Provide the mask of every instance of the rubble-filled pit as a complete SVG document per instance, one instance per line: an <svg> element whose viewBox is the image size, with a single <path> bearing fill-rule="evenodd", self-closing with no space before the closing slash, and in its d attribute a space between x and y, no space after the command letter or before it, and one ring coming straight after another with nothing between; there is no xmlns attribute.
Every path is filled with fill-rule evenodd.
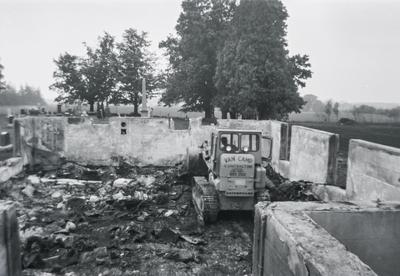
<svg viewBox="0 0 400 276"><path fill-rule="evenodd" d="M46 272L50 275L220 275L251 275L253 216L248 212L223 212L216 223L202 227L198 224L195 211L191 201L191 189L188 176L179 176L178 168L147 167L141 168L132 166L91 168L72 163L66 163L56 171L25 173L14 178L3 185L0 192L0 199L11 200L17 203L19 225L22 248L23 275L45 275L40 273ZM313 200L304 184L284 184L272 194L276 199L303 200ZM284 180L276 175L270 175L275 184Z"/></svg>

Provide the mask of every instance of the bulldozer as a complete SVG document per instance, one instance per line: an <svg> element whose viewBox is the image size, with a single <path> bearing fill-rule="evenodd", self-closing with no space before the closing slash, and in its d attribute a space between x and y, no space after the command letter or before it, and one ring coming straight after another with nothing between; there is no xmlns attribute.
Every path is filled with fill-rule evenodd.
<svg viewBox="0 0 400 276"><path fill-rule="evenodd" d="M269 200L268 192L266 187L269 180L266 175L266 170L264 166L271 160L272 144L272 137L263 136L261 131L251 130L219 129L212 133L210 143L206 140L201 147L200 159L204 162L207 168L207 174L192 176L192 200L201 223L211 223L217 221L219 211L232 210L254 210L254 205L259 201Z"/></svg>

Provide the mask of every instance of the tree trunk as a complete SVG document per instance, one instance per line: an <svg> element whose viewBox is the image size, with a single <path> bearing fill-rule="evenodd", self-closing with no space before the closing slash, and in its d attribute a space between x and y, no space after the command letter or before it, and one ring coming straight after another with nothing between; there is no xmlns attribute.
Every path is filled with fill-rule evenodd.
<svg viewBox="0 0 400 276"><path fill-rule="evenodd" d="M94 101L90 101L89 104L90 108L90 112L94 112Z"/></svg>
<svg viewBox="0 0 400 276"><path fill-rule="evenodd" d="M209 105L205 105L204 112L205 110L205 118L207 119L211 119L215 117L214 114L214 109L212 105L210 103Z"/></svg>
<svg viewBox="0 0 400 276"><path fill-rule="evenodd" d="M223 119L227 119L228 110L227 112L227 110L222 110L221 108L222 118Z"/></svg>
<svg viewBox="0 0 400 276"><path fill-rule="evenodd" d="M138 96L139 95L135 94L133 102L134 108L134 115L138 115L139 114L138 111Z"/></svg>

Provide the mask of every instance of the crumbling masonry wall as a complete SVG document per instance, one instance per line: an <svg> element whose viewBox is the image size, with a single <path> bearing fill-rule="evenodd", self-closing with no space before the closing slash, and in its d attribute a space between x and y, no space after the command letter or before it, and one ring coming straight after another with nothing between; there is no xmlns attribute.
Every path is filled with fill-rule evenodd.
<svg viewBox="0 0 400 276"><path fill-rule="evenodd" d="M179 163L188 164L188 160L198 158L200 147L205 141L210 141L211 133L218 128L235 129L261 130L263 135L273 138L271 162L274 169L283 176L295 180L302 180L333 185L335 181L337 136L333 134L296 126L293 126L291 145L290 160L287 160L287 152L289 147L287 134L288 124L276 121L238 120L218 120L218 125L202 125L201 118L191 119L187 130L174 130L173 120L165 118L151 118L111 117L107 123L95 124L88 118L42 117L27 117L15 120L15 154L22 157L25 164L35 165L40 164L46 167L58 166L61 158L85 164L96 165L114 165L123 160L133 165L148 165L169 166ZM264 157L269 156L269 149L265 148Z"/></svg>
<svg viewBox="0 0 400 276"><path fill-rule="evenodd" d="M189 133L184 130L174 130L173 121L169 119L131 118L125 118L116 117L110 118L108 123L102 124L94 124L88 119L78 118L75 123L74 118L40 117L32 118L28 117L16 120L16 141L17 147L16 154L22 156L26 164L33 165L39 163L46 166L58 165L60 158L91 165L112 165L122 160L135 165L151 165L169 166L184 161L186 157L186 149L189 145Z"/></svg>
<svg viewBox="0 0 400 276"><path fill-rule="evenodd" d="M348 167L346 189L347 195L351 200L380 201L400 201L400 149L360 140L351 140L349 146Z"/></svg>

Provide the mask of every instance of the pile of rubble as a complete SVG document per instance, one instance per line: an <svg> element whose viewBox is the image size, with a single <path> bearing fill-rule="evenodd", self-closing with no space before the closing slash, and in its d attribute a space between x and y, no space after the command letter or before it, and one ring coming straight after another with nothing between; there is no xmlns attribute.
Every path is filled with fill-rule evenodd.
<svg viewBox="0 0 400 276"><path fill-rule="evenodd" d="M318 201L318 200L312 191L312 187L313 183L305 181L291 181L283 177L279 174L274 171L271 166L268 165L266 169L267 169L267 176L271 181L273 185L269 185L269 190L271 201Z"/></svg>
<svg viewBox="0 0 400 276"><path fill-rule="evenodd" d="M128 166L117 168L107 167L103 168L87 167L69 162L56 171L22 175L9 181L0 188L0 199L14 200L18 207L23 269L24 275L226 275L251 275L251 242L253 222L251 216L238 214L233 217L224 216L215 224L203 228L198 225L195 212L191 202L191 190L188 179L178 176L178 168L159 168L155 167L141 168Z"/></svg>

